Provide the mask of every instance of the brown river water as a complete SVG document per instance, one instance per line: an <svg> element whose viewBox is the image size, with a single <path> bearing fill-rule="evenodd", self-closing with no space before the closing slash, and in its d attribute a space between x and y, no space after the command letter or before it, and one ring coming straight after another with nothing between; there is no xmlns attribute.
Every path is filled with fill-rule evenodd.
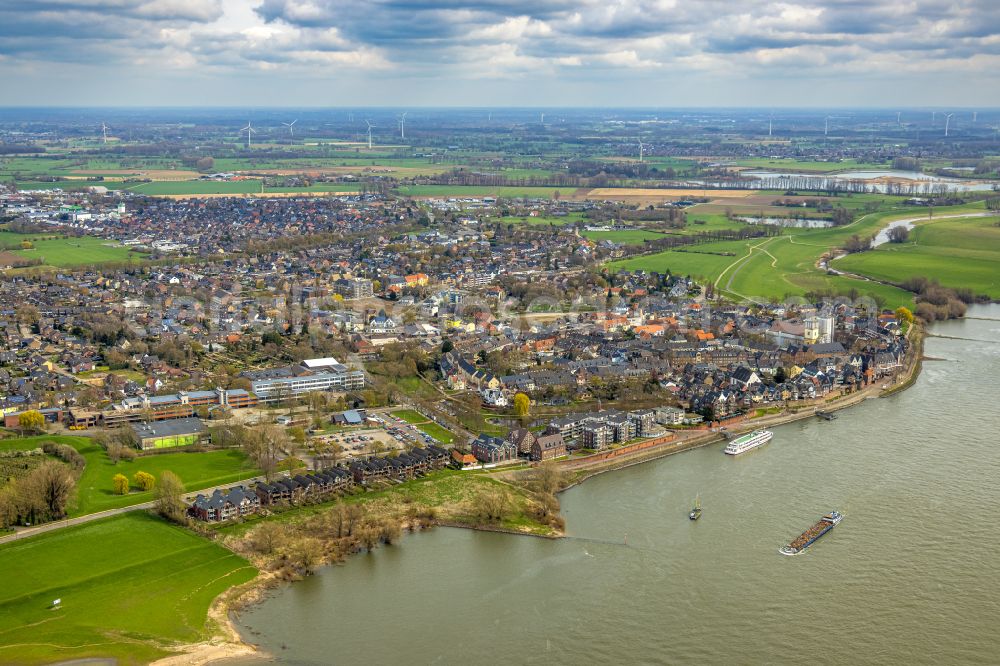
<svg viewBox="0 0 1000 666"><path fill-rule="evenodd" d="M401 544L362 555L279 590L238 618L242 634L282 664L756 664L801 661L820 664L1000 664L1000 305L969 309L973 319L934 325L933 333L965 339L930 338L925 353L942 360L927 361L915 385L902 393L840 412L836 421L808 420L774 428L773 441L736 459L723 455L721 443L593 478L561 496L569 539L550 540L445 528L403 538ZM777 550L833 508L847 514L842 523L798 557L783 557ZM699 522L688 521L687 512L698 494L705 512Z"/></svg>

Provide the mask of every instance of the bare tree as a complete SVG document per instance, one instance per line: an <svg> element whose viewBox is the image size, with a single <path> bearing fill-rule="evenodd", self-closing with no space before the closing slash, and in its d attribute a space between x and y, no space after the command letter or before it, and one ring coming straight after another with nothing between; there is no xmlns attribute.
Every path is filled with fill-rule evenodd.
<svg viewBox="0 0 1000 666"><path fill-rule="evenodd" d="M284 448L287 443L287 437L283 430L270 426L248 429L246 433L246 438L243 445L246 453L254 463L263 473L269 482L274 476Z"/></svg>

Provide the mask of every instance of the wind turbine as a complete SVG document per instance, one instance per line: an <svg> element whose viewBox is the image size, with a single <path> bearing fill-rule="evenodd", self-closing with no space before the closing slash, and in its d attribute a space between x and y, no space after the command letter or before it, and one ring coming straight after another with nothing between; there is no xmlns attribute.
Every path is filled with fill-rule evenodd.
<svg viewBox="0 0 1000 666"><path fill-rule="evenodd" d="M897 112L897 125L901 125L901 112Z"/></svg>
<svg viewBox="0 0 1000 666"><path fill-rule="evenodd" d="M247 149L251 148L251 135L257 131L252 128L252 122L249 120L247 126L241 129L239 133L247 132Z"/></svg>
<svg viewBox="0 0 1000 666"><path fill-rule="evenodd" d="M108 139L108 137L107 132L109 128L106 124L107 123L102 122L102 127L101 125L103 139L103 143L107 145Z"/></svg>
<svg viewBox="0 0 1000 666"><path fill-rule="evenodd" d="M400 129L400 135L402 140L405 140L405 121L407 113L403 112L398 117Z"/></svg>
<svg viewBox="0 0 1000 666"><path fill-rule="evenodd" d="M544 122L545 114L543 111L540 115L540 123L544 125Z"/></svg>
<svg viewBox="0 0 1000 666"><path fill-rule="evenodd" d="M949 133L949 129L950 119L954 114L955 113L948 113L950 114L946 114L945 132L944 137L948 137Z"/></svg>
<svg viewBox="0 0 1000 666"><path fill-rule="evenodd" d="M773 113L769 115L769 130L768 135L770 138L773 134Z"/></svg>
<svg viewBox="0 0 1000 666"><path fill-rule="evenodd" d="M643 163L644 153L644 145L641 140L641 138L637 138L638 143L639 147L639 161Z"/></svg>
<svg viewBox="0 0 1000 666"><path fill-rule="evenodd" d="M932 111L932 125L936 124L936 111Z"/></svg>
<svg viewBox="0 0 1000 666"><path fill-rule="evenodd" d="M294 126L297 122L297 119L289 123L281 123L285 126L289 128L290 135L294 137Z"/></svg>
<svg viewBox="0 0 1000 666"><path fill-rule="evenodd" d="M829 122L830 116L826 116L825 119L824 136L828 135L829 126Z"/></svg>
<svg viewBox="0 0 1000 666"><path fill-rule="evenodd" d="M972 116L972 122L975 123L977 122L977 116L978 112L977 111L973 111Z"/></svg>
<svg viewBox="0 0 1000 666"><path fill-rule="evenodd" d="M374 126L369 120L364 120L367 125L368 147L370 150L372 147L372 130Z"/></svg>

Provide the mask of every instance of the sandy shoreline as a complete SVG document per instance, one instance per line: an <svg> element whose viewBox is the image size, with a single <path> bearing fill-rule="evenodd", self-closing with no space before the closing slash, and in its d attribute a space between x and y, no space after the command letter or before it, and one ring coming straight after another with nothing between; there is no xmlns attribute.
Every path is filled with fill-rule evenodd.
<svg viewBox="0 0 1000 666"><path fill-rule="evenodd" d="M163 658L153 662L153 666L199 666L234 658L257 656L262 656L254 647L242 642L219 641L221 642L204 642L185 646L182 653Z"/></svg>
<svg viewBox="0 0 1000 666"><path fill-rule="evenodd" d="M209 640L177 647L178 653L152 662L153 666L200 666L235 658L249 658L270 659L271 655L244 641L233 620L232 614L235 609L259 602L265 591L279 582L273 575L259 574L256 578L241 586L232 588L215 599L207 615L218 627L219 633ZM817 410L832 412L850 408L871 399L891 395L912 386L920 372L923 349L923 330L915 329L917 333L910 351L911 359L907 368L889 388L883 390L878 383L825 404L819 402L795 412L763 417L732 426L729 430L735 433L790 423L807 418L815 418ZM588 472L562 491L580 484L593 476L644 463L707 445L723 438L719 432L701 431L696 434L611 461L597 461L589 468L580 459L572 462L585 465L576 469ZM479 528L441 522L435 524L445 527ZM488 531L525 535L511 530L484 528Z"/></svg>

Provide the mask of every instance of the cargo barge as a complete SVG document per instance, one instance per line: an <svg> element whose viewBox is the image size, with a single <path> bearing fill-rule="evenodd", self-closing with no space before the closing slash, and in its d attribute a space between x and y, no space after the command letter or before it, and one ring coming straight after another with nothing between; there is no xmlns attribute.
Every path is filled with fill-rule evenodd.
<svg viewBox="0 0 1000 666"><path fill-rule="evenodd" d="M816 523L787 545L781 548L779 552L784 555L795 555L800 553L833 528L843 519L843 514L837 511L833 511L824 516Z"/></svg>

